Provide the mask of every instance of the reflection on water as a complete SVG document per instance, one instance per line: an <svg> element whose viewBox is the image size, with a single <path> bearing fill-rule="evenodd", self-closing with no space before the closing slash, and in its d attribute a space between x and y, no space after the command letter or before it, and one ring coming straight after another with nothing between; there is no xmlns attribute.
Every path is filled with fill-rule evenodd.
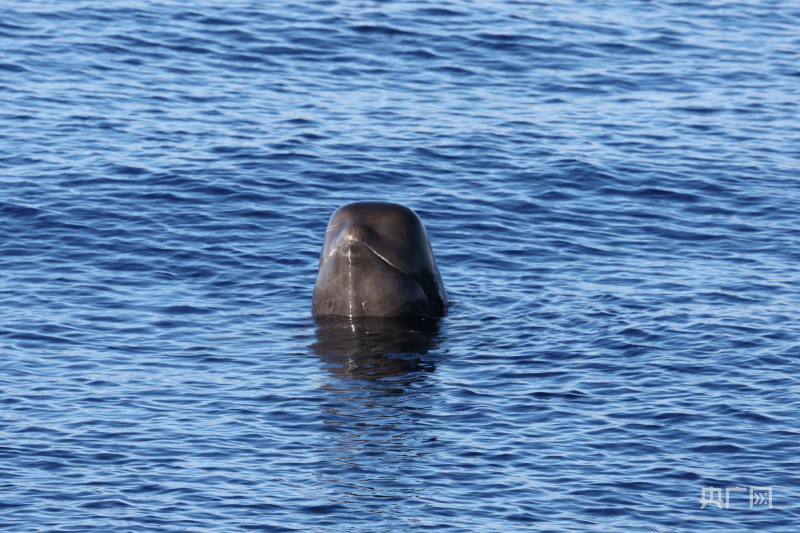
<svg viewBox="0 0 800 533"><path fill-rule="evenodd" d="M397 318L383 318L369 317L357 318L335 317L319 317L317 321L317 341L309 347L316 354L321 356L331 374L341 378L355 378L373 381L393 377L399 377L416 372L431 372L436 368L433 363L421 361L416 355L423 355L434 349L438 341L439 325L437 319L417 317Z"/></svg>
<svg viewBox="0 0 800 533"><path fill-rule="evenodd" d="M326 317L317 319L316 341L309 347L322 361L331 378L320 383L319 389L326 392L327 400L322 402L323 422L331 430L319 451L330 460L327 467L318 469L314 474L328 500L344 505L377 501L380 497L383 512L403 521L409 510L399 506L395 509L387 498L410 497L417 498L427 488L423 482L410 487L402 472L431 452L437 445L430 420L433 399L436 389L430 382L431 373L435 371L435 363L424 356L436 348L440 341L438 320L427 318L357 318Z"/></svg>

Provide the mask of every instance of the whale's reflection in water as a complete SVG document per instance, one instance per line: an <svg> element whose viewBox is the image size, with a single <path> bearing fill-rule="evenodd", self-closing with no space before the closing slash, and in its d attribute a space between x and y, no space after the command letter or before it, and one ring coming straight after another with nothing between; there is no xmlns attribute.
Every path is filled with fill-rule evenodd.
<svg viewBox="0 0 800 533"><path fill-rule="evenodd" d="M436 370L434 351L441 342L438 319L413 319L349 318L326 317L317 319L316 341L308 347L320 358L327 372L319 387L328 397L323 403L322 421L327 429L321 438L320 450L329 460L314 471L326 499L345 505L358 502L382 502L380 511L404 519L408 509L392 507L393 496L410 496L409 490L419 496L429 487L421 480L408 484L419 461L431 455L437 447L433 409L433 401L439 389L432 373Z"/></svg>
<svg viewBox="0 0 800 533"><path fill-rule="evenodd" d="M435 348L438 341L439 327L438 319L410 317L402 318L386 318L366 317L356 318L334 317L318 317L317 322L317 341L309 347L328 364L327 371L340 378L357 378L367 380L378 380L423 371L431 372L436 368L432 362L422 362L416 355L425 355Z"/></svg>

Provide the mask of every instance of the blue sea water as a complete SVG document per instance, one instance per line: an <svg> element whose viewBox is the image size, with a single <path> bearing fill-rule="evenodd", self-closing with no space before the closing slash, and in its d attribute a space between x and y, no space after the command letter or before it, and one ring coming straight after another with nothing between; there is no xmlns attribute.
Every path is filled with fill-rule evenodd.
<svg viewBox="0 0 800 533"><path fill-rule="evenodd" d="M408 531L490 532L788 532L800 529L800 5L794 1L556 0L547 2L483 1L103 1L9 0L0 5L0 528L9 532L381 532ZM376 320L314 320L310 302L324 230L335 207L364 199L396 201L414 209L426 224L452 306L444 319L407 323ZM728 509L701 505L702 487L732 488ZM750 487L772 487L772 505L749 505Z"/></svg>

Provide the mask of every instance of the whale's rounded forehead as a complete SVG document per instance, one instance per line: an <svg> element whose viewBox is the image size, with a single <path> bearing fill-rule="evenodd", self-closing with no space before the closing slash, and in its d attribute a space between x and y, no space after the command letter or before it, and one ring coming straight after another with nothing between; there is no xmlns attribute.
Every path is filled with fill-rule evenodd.
<svg viewBox="0 0 800 533"><path fill-rule="evenodd" d="M421 220L413 210L400 204L385 202L369 202L365 201L348 204L337 209L331 217L326 232L321 263L325 261L326 256L344 241L358 241L371 247L377 253L387 259L391 257L396 259L395 265L407 264L412 269L411 263L422 265L420 261L426 262L432 259L426 230Z"/></svg>
<svg viewBox="0 0 800 533"><path fill-rule="evenodd" d="M370 227L374 230L379 231L383 229L392 230L405 227L407 229L422 222L414 211L407 207L396 203L373 201L361 201L347 204L337 209L331 218L330 225L339 227L352 224L358 224Z"/></svg>
<svg viewBox="0 0 800 533"><path fill-rule="evenodd" d="M423 268L434 270L432 253L425 228L420 218L409 208L396 203L363 201L345 205L336 210L329 221L320 261L320 267L346 242L358 242L368 247L380 257L405 273L416 272Z"/></svg>

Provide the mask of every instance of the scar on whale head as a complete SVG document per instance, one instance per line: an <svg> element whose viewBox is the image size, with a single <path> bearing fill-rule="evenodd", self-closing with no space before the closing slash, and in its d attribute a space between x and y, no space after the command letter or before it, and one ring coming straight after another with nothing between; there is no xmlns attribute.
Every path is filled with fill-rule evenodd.
<svg viewBox="0 0 800 533"><path fill-rule="evenodd" d="M312 312L315 316L334 315L353 317L392 317L408 315L431 316L443 316L447 305L447 296L424 225L417 214L406 206L385 202L356 202L342 206L334 212L329 222L323 243L318 275L313 291Z"/></svg>

